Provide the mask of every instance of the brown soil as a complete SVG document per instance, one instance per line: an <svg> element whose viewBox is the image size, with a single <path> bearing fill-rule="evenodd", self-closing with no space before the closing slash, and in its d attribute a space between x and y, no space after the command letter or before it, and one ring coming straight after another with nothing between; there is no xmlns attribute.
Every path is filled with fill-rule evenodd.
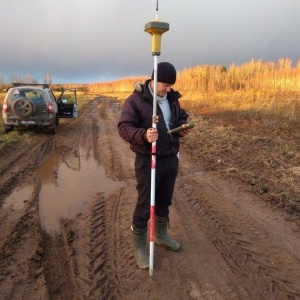
<svg viewBox="0 0 300 300"><path fill-rule="evenodd" d="M25 138L7 148L0 158L0 204L0 281L1 299L189 299L300 299L300 236L298 219L270 203L251 191L247 191L241 182L208 168L208 162L197 156L197 143L189 147L185 142L180 155L180 172L176 185L173 205L171 209L170 234L181 242L183 248L177 253L155 245L153 276L151 280L148 271L138 269L133 254L130 235L130 223L136 195L133 167L134 157L127 144L119 137L116 126L121 108L113 99L97 98L80 110L78 120L62 120L56 135L40 134ZM188 139L196 138L201 128L195 128ZM219 162L227 156L224 152L222 158L215 160Z"/></svg>

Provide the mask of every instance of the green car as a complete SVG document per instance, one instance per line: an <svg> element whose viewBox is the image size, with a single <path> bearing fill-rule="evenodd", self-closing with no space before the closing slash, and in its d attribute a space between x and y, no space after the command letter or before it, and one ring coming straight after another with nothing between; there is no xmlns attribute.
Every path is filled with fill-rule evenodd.
<svg viewBox="0 0 300 300"><path fill-rule="evenodd" d="M56 98L53 92L48 84L35 84L13 83L11 88L8 91L3 103L2 111L3 121L3 125L6 133L10 132L16 127L45 127L49 133L56 133L57 126L60 118L77 118L77 104L76 89L66 89Z"/></svg>

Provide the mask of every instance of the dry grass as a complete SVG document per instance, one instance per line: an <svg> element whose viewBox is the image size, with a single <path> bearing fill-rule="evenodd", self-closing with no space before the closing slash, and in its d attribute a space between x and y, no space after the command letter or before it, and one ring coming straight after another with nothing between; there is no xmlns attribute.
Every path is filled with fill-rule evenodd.
<svg viewBox="0 0 300 300"><path fill-rule="evenodd" d="M252 101L249 93L236 93L229 95L202 95L200 100L183 98L182 105L189 113L196 126L191 134L183 140L183 146L192 156L196 160L201 160L205 169L220 173L225 176L238 180L243 183L246 189L258 195L263 199L276 204L285 209L294 215L300 215L300 118L299 93L276 93L263 93L253 94Z"/></svg>
<svg viewBox="0 0 300 300"><path fill-rule="evenodd" d="M125 92L120 92L116 93L103 93L100 95L107 97L113 98L121 102L122 104L125 101L128 96L130 96L131 93Z"/></svg>

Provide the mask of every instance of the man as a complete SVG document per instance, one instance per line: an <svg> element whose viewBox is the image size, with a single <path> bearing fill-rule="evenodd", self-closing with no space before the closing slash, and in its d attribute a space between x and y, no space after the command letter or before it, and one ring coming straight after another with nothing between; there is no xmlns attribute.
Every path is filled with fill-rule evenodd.
<svg viewBox="0 0 300 300"><path fill-rule="evenodd" d="M137 183L138 198L133 215L131 228L134 251L138 266L142 269L149 269L149 257L146 249L147 239L147 226L150 215L151 179L151 159L152 143L156 140L156 180L155 203L155 244L163 245L171 250L176 251L180 249L180 244L168 236L167 231L167 227L169 219L169 207L172 203L172 199L175 182L178 171L179 147L179 138L188 134L189 130L185 130L174 134L167 134L167 131L187 123L188 115L184 110L180 108L180 104L178 100L181 96L179 92L173 90L172 86L176 81L176 71L173 65L167 62L160 62L157 67L157 112L158 118L157 129L152 128L154 77L154 71L152 77L143 84L138 84L133 92L125 101L118 125L119 133L122 138L130 144L130 148L135 154L135 172Z"/></svg>

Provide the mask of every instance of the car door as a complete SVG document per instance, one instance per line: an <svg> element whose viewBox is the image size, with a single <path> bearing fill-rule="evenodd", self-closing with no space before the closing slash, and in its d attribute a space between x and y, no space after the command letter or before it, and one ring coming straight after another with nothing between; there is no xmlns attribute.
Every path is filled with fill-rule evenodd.
<svg viewBox="0 0 300 300"><path fill-rule="evenodd" d="M77 118L77 102L76 89L65 89L59 96L57 99L58 111L58 117L61 118Z"/></svg>

